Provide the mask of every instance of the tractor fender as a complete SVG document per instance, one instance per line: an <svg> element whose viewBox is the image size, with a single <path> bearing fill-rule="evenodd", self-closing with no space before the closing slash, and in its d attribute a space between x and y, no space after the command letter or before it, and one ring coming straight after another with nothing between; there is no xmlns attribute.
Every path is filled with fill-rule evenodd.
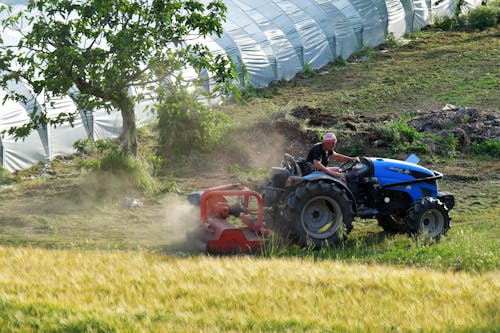
<svg viewBox="0 0 500 333"><path fill-rule="evenodd" d="M302 177L305 179L309 182L319 181L323 180L331 183L335 183L338 187L344 190L348 197L352 202L352 207L355 214L356 216L357 214L357 208L356 201L355 197L350 189L345 182L342 181L335 177L333 177L322 172L317 171Z"/></svg>

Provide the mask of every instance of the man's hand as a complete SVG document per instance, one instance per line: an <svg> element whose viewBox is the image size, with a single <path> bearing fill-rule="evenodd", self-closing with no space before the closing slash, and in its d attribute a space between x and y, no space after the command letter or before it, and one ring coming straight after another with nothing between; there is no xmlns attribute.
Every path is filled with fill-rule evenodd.
<svg viewBox="0 0 500 333"><path fill-rule="evenodd" d="M360 163L360 158L358 157L354 157L350 159L352 160L351 161L356 163Z"/></svg>
<svg viewBox="0 0 500 333"><path fill-rule="evenodd" d="M345 175L340 172L339 172L329 169L328 172L331 176L345 180Z"/></svg>

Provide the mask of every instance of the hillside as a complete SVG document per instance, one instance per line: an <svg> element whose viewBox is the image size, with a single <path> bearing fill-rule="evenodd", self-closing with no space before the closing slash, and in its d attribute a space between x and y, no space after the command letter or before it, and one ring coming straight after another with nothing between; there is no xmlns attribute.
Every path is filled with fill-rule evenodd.
<svg viewBox="0 0 500 333"><path fill-rule="evenodd" d="M381 47L379 51L349 59L350 63L332 64L316 72L300 75L291 82L280 82L265 90L253 90L243 102L224 105L222 110L233 119L232 129L223 144L207 154L178 159L165 157L164 168L157 171L170 193L154 196L146 195L135 189L126 175L90 172L81 168L91 156L79 155L56 159L51 164L20 172L2 186L0 241L9 244L27 244L61 248L68 247L101 248L140 248L159 249L172 244L163 237L170 234L173 241L182 238L186 230L196 224L197 216L185 202L183 196L187 192L227 183L242 181L252 186L263 183L270 167L279 165L284 152L302 157L321 131L328 129L335 130L339 138L338 151L352 155L383 156L400 158L413 151L420 155L425 166L445 172L444 189L464 191L464 195L457 195L457 210L474 211L467 199L476 197L475 188L483 188L487 211L497 201L500 164L498 158L471 154L472 146L491 140L498 142L499 130L499 32L499 28L477 33L441 32L419 33L395 48ZM158 155L154 128L143 128L140 134L142 157ZM124 209L125 197L136 198L145 204L141 209ZM455 110L440 111L448 104L466 107Z"/></svg>
<svg viewBox="0 0 500 333"><path fill-rule="evenodd" d="M395 45L384 45L375 50L364 50L346 62L337 61L318 71L305 71L289 82L278 82L265 89L249 89L243 101L224 104L220 109L233 120L224 142L208 153L179 157L158 149L155 125L140 130L140 154L144 160L160 155L166 162L155 171L163 186L158 194L145 193L136 187L130 174L88 171L97 156L79 153L12 175L1 172L0 243L0 331L97 332L198 331L275 331L290 332L315 331L340 332L409 331L490 332L500 329L499 306L500 233L498 226L500 211L500 162L499 158L500 102L500 28L479 32L418 32ZM269 167L279 165L283 152L302 156L325 128L337 131L340 153L401 158L416 151L425 166L445 173L440 189L454 193L457 203L451 212L452 228L440 242L421 243L403 235L386 235L374 220L357 220L347 242L338 248L315 251L293 247L265 249L264 253L251 256L208 257L184 236L198 224L198 211L186 203L185 196L190 191L240 181L256 187L265 181Z"/></svg>

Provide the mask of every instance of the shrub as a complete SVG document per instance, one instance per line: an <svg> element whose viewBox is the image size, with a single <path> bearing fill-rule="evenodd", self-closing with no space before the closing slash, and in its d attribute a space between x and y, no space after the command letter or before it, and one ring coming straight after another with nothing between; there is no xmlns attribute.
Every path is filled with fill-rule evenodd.
<svg viewBox="0 0 500 333"><path fill-rule="evenodd" d="M452 17L439 17L435 19L434 25L436 28L447 31L458 30L465 30L467 26L467 22L465 16L463 15L456 15Z"/></svg>
<svg viewBox="0 0 500 333"><path fill-rule="evenodd" d="M471 29L475 29L484 30L491 27L495 27L498 22L498 17L500 14L500 8L488 6L479 6L471 11L468 16L468 25Z"/></svg>
<svg viewBox="0 0 500 333"><path fill-rule="evenodd" d="M435 18L434 26L439 29L448 31L453 30L473 30L477 29L482 30L486 29L490 27L495 27L500 21L500 1L495 1L494 3L487 5L482 5L477 7L470 11L467 15L462 15L458 10L453 17L447 17Z"/></svg>
<svg viewBox="0 0 500 333"><path fill-rule="evenodd" d="M471 150L474 154L481 155L488 155L496 158L500 158L500 140L487 140L480 143L476 143L471 146Z"/></svg>
<svg viewBox="0 0 500 333"><path fill-rule="evenodd" d="M164 152L165 156L170 155L186 155L196 152L207 151L215 146L221 140L230 120L221 112L214 110L200 101L195 93L188 91L188 87L181 85L169 85L169 90L162 91L162 99L160 103L155 106L158 117L160 136L160 145Z"/></svg>
<svg viewBox="0 0 500 333"><path fill-rule="evenodd" d="M14 178L12 174L0 165L0 184L8 184L12 182L13 182Z"/></svg>
<svg viewBox="0 0 500 333"><path fill-rule="evenodd" d="M408 115L399 120L387 122L382 125L377 127L376 131L384 142L393 150L393 152L405 151L426 152L427 150L425 143L423 141L424 136L414 128L407 124Z"/></svg>
<svg viewBox="0 0 500 333"><path fill-rule="evenodd" d="M442 142L442 153L445 153L449 158L454 159L457 155L457 149L459 142L457 137L453 134L448 134L444 139Z"/></svg>
<svg viewBox="0 0 500 333"><path fill-rule="evenodd" d="M158 193L162 189L158 182L153 176L156 167L141 159L124 153L115 142L104 140L89 141L91 140L81 140L74 144L76 150L91 156L79 162L78 169L87 169L95 173L108 172L119 177L125 177L130 185L141 190L147 194L153 195Z"/></svg>
<svg viewBox="0 0 500 333"><path fill-rule="evenodd" d="M160 191L160 187L159 183L152 175L151 167L144 161L124 153L120 150L113 150L104 155L104 156L100 161L98 169L102 171L108 171L119 176L125 175L130 183L132 185L143 190L146 194L156 194Z"/></svg>

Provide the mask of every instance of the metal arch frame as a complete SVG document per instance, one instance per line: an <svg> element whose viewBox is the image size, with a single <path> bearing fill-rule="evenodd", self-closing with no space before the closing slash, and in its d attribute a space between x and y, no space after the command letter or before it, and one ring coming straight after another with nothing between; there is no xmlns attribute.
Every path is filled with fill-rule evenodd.
<svg viewBox="0 0 500 333"><path fill-rule="evenodd" d="M295 7L302 10L302 12L306 15L309 20L313 21L316 27L317 27L317 31L322 33L325 37L325 41L328 42L328 35L325 33L323 28L318 24L317 20L304 10L304 6L300 6L294 1L275 0L274 2L276 6L280 8L282 12L286 14L295 27L301 21L294 20L291 15L279 4L284 2L290 3ZM303 68L309 60L305 59L304 48L306 38L304 37L304 33L300 30L295 28L301 41L301 45L297 49L300 53L298 55L301 62ZM307 3L311 3L309 0Z"/></svg>
<svg viewBox="0 0 500 333"><path fill-rule="evenodd" d="M297 54L297 48L287 36L288 36L283 29L283 27L277 25L273 19L278 16L266 15L269 11L263 13L258 10L259 4L263 5L272 6L276 13L280 12L280 15L284 15L283 11L277 6L273 2L269 3L259 0L240 0L240 2L251 8L253 12L259 15L268 22L273 27L275 31L279 31L280 33L279 43L285 43L289 45L294 55L293 59L287 60L284 61L300 64L300 60ZM267 32L270 29L262 29L262 25L256 19L256 18L247 13L254 21L259 28L266 37L268 41L269 45L273 52L267 56L270 61L272 66L275 73L275 79L278 80L283 78L288 79L294 76L283 75L278 68L282 68L281 63L281 59L286 59L280 51L281 46L272 39ZM298 33L293 26L293 23L290 19L290 25L294 31L299 37Z"/></svg>
<svg viewBox="0 0 500 333"><path fill-rule="evenodd" d="M318 6L322 8L327 15L332 17L333 30L340 32L334 36L336 36L336 43L335 47L336 53L343 57L350 55L350 52L345 52L343 47L339 50L337 44L343 45L344 40L352 39L359 43L358 38L356 34L355 25L352 20L352 18L348 17L338 6L336 3L331 0L313 0ZM344 31L349 32L346 34L341 34L340 31ZM327 7L324 10L323 7Z"/></svg>
<svg viewBox="0 0 500 333"><path fill-rule="evenodd" d="M371 19L374 16L370 15L366 15L365 11L363 9L367 8L368 7L363 7L359 5L361 4L360 0L351 0L350 2L352 5L357 11L361 18L362 24L361 38L360 42L360 46L364 46L365 44L365 39L364 37L367 26L368 28L367 24ZM376 1L372 0L369 1L373 4L369 7L370 9L368 10L373 10L372 8L375 7L374 11L378 14L380 14L374 2ZM385 37L387 30L387 19L385 22L385 26L383 27L384 39L385 41ZM380 20L380 15L379 18Z"/></svg>
<svg viewBox="0 0 500 333"><path fill-rule="evenodd" d="M302 39L299 31L295 28L295 24L290 18L274 1L256 0L249 1L241 0L241 2L258 12L257 8L263 8L263 6L272 7L276 13L282 13L278 16L274 15L268 15L271 11L260 12L261 16L265 18L278 30L282 32L283 39L292 46L293 51L298 64L302 65L301 60L300 62L301 56L296 52L302 45ZM273 55L277 62L278 62L280 58L280 53L276 51L273 41L268 38L265 32L261 29L259 24L252 18L251 18L259 28L268 40L270 46L273 51ZM282 15L289 24L290 29L290 33L287 33L284 29L287 27L277 25L274 19ZM276 73L277 78L283 77L278 73L278 69L279 65L276 63ZM288 37L294 34L298 37L296 39ZM299 43L294 43L295 39L301 42Z"/></svg>

